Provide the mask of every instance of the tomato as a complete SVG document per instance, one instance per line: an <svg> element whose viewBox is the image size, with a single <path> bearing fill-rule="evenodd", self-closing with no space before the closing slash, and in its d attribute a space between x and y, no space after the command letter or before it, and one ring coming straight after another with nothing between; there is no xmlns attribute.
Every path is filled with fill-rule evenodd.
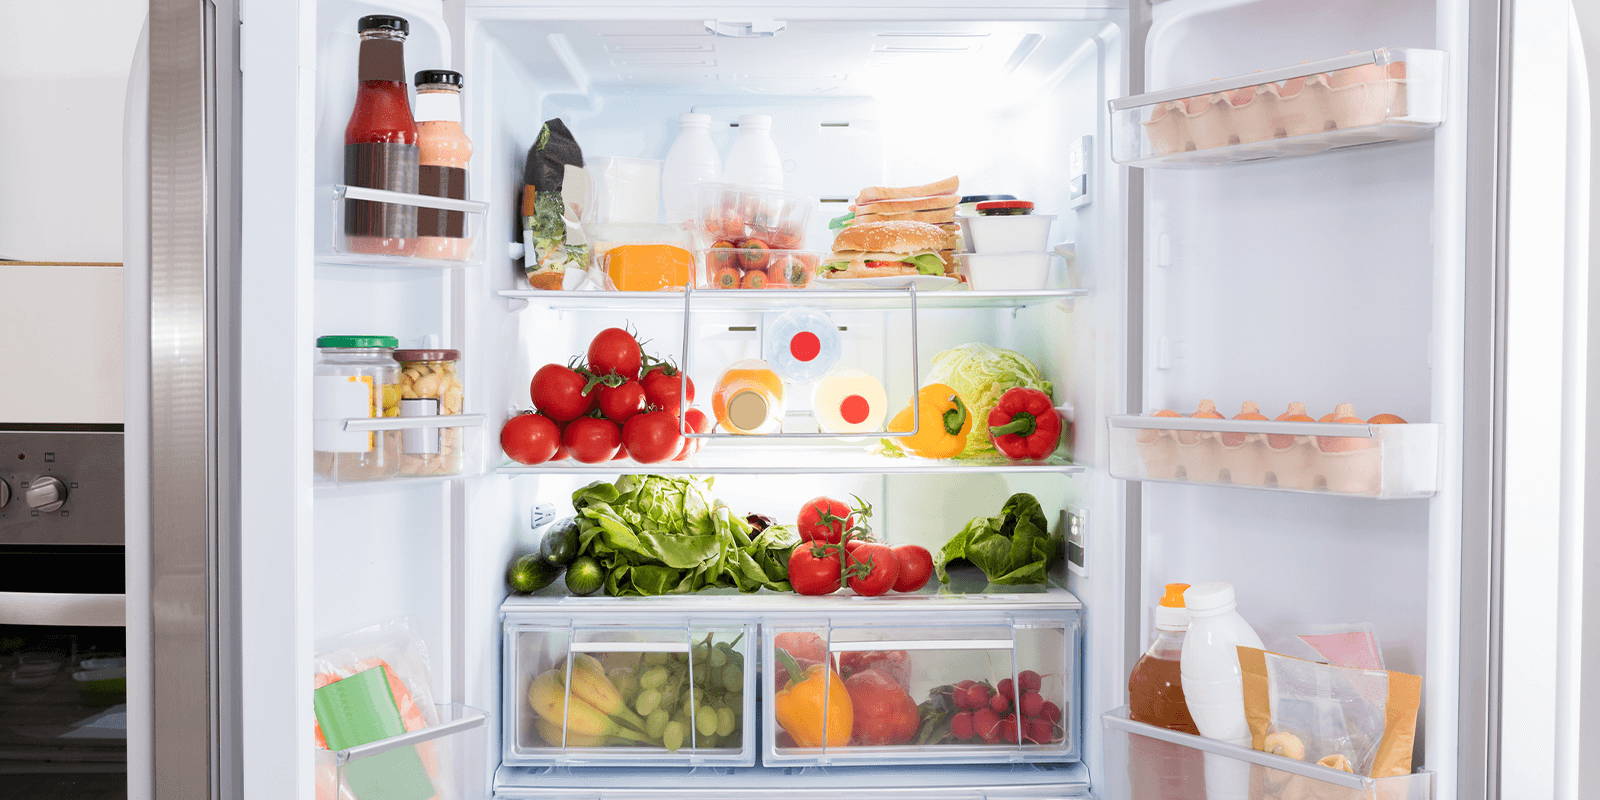
<svg viewBox="0 0 1600 800"><path fill-rule="evenodd" d="M630 455L640 463L656 463L674 458L679 452L683 444L679 418L663 409L634 415L622 427L622 439Z"/></svg>
<svg viewBox="0 0 1600 800"><path fill-rule="evenodd" d="M642 360L642 352L639 344L633 335L620 328L608 328L597 334L591 342L587 351L587 362L590 370L600 375L615 373L626 379L634 379L638 378Z"/></svg>
<svg viewBox="0 0 1600 800"><path fill-rule="evenodd" d="M645 393L641 384L635 380L628 380L615 387L602 382L596 386L593 393L596 398L596 405L603 415L614 422L623 423L629 418L643 411L646 404Z"/></svg>
<svg viewBox="0 0 1600 800"><path fill-rule="evenodd" d="M582 393L587 382L583 375L572 369L558 364L547 364L537 371L530 384L531 399L540 412L558 422L567 422L587 413L593 405L593 397Z"/></svg>
<svg viewBox="0 0 1600 800"><path fill-rule="evenodd" d="M615 461L627 459L630 455L625 445L619 447L616 453L610 460Z"/></svg>
<svg viewBox="0 0 1600 800"><path fill-rule="evenodd" d="M898 261L872 260L865 261L866 267L873 268L892 268L904 266L904 262Z"/></svg>
<svg viewBox="0 0 1600 800"><path fill-rule="evenodd" d="M895 681L901 688L909 690L910 666L910 656L907 650L890 650L888 651L856 651L841 653L838 657L838 670L841 677L846 679L858 673L868 670L877 670Z"/></svg>
<svg viewBox="0 0 1600 800"><path fill-rule="evenodd" d="M933 569L933 560L929 551L925 548L915 545L901 545L892 548L892 552L899 562L899 571L893 587L896 592L911 592L920 589L928 583Z"/></svg>
<svg viewBox="0 0 1600 800"><path fill-rule="evenodd" d="M802 540L813 540L835 543L840 542L844 531L855 524L848 506L841 500L819 496L805 503L800 510L797 519L797 529Z"/></svg>
<svg viewBox="0 0 1600 800"><path fill-rule="evenodd" d="M874 539L869 538L859 535L855 535L845 542L845 546L848 552L853 552L863 544L874 543Z"/></svg>
<svg viewBox="0 0 1600 800"><path fill-rule="evenodd" d="M792 550L788 565L790 582L795 592L804 595L823 595L832 593L840 588L841 566L837 548L831 545L803 541Z"/></svg>
<svg viewBox="0 0 1600 800"><path fill-rule="evenodd" d="M692 408L685 412L684 423L684 428L699 434L705 434L710 432L712 427L708 416L700 409ZM690 438L686 436L683 439L683 446L679 453L673 460L682 461L703 449L706 440L699 438Z"/></svg>
<svg viewBox="0 0 1600 800"><path fill-rule="evenodd" d="M561 437L561 430L553 420L538 414L526 413L513 417L505 423L500 434L500 444L507 456L521 464L539 464L554 459L558 451Z"/></svg>
<svg viewBox="0 0 1600 800"><path fill-rule="evenodd" d="M892 589L898 576L899 562L890 548L884 544L866 543L847 555L846 577L849 587L858 594L865 596L876 596L884 594Z"/></svg>
<svg viewBox="0 0 1600 800"><path fill-rule="evenodd" d="M803 670L811 666L823 663L827 653L826 643L819 635L809 632L796 631L779 633L774 636L773 643L775 648L787 652ZM788 672L781 659L778 659L774 671L775 687L779 689L787 685L789 678Z"/></svg>
<svg viewBox="0 0 1600 800"><path fill-rule="evenodd" d="M664 364L651 367L641 379L644 397L648 404L668 411L676 416L682 413L684 387L687 386L687 400L691 405L695 399L695 390L693 381L684 376L677 368Z"/></svg>
<svg viewBox="0 0 1600 800"><path fill-rule="evenodd" d="M566 445L575 460L585 463L599 463L611 460L620 446L620 429L614 422L592 417L581 417L568 423L563 433L562 443Z"/></svg>
<svg viewBox="0 0 1600 800"><path fill-rule="evenodd" d="M566 459L570 456L569 448L564 444L558 441L558 445L554 454L549 460L554 461L558 461Z"/></svg>

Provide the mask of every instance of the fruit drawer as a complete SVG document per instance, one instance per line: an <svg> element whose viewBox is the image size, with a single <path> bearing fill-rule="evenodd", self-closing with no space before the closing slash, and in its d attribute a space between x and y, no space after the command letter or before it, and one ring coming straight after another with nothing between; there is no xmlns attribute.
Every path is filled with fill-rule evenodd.
<svg viewBox="0 0 1600 800"><path fill-rule="evenodd" d="M1203 166L1315 153L1349 146L1427 137L1443 118L1444 53L1432 50L1384 48L1112 100L1113 158L1120 163L1144 167Z"/></svg>
<svg viewBox="0 0 1600 800"><path fill-rule="evenodd" d="M763 763L805 765L1052 762L1077 761L1077 678L1078 619L1075 611L966 617L960 626L857 617L771 623L763 626Z"/></svg>
<svg viewBox="0 0 1600 800"><path fill-rule="evenodd" d="M346 800L382 800L388 798L435 798L439 800L465 800L485 797L486 791L483 769L486 713L460 704L435 706L433 723L428 727L342 750L317 750L317 798L340 798Z"/></svg>
<svg viewBox="0 0 1600 800"><path fill-rule="evenodd" d="M1255 800L1430 800L1434 777L1427 771L1376 779L1194 735L1151 726L1128 719L1126 707L1103 715L1105 775L1095 781L1098 792L1108 800L1145 800L1152 797L1173 800L1203 800L1222 797L1251 798Z"/></svg>
<svg viewBox="0 0 1600 800"><path fill-rule="evenodd" d="M505 625L503 763L510 765L707 765L746 766L754 764L754 671L746 662L756 626L735 622L677 625L608 625L603 618L575 618L554 623L509 617Z"/></svg>
<svg viewBox="0 0 1600 800"><path fill-rule="evenodd" d="M1429 497L1437 491L1439 427L1438 423L1370 424L1259 421L1142 416L1115 416L1110 418L1110 470L1114 477L1133 480L1177 482L1383 498Z"/></svg>

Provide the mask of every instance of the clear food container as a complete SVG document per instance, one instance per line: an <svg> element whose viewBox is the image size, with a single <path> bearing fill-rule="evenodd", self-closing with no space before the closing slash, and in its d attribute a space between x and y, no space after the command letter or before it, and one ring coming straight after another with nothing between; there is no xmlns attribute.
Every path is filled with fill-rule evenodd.
<svg viewBox="0 0 1600 800"><path fill-rule="evenodd" d="M982 254L997 253L1042 252L1048 249L1050 231L1056 216L1049 214L1026 214L1020 215L958 217L958 221L974 252Z"/></svg>
<svg viewBox="0 0 1600 800"><path fill-rule="evenodd" d="M487 796L483 769L487 716L483 711L459 704L435 706L433 725L342 750L318 750L316 756L317 798L329 800L388 800L392 798L430 798L434 800L470 800Z"/></svg>
<svg viewBox="0 0 1600 800"><path fill-rule="evenodd" d="M1076 695L1078 624L1075 611L965 617L961 623L852 617L812 623L774 622L763 626L763 681L764 763L799 765L1062 762L1077 760Z"/></svg>
<svg viewBox="0 0 1600 800"><path fill-rule="evenodd" d="M1063 256L1054 252L1023 252L1019 253L959 253L955 256L961 271L967 278L972 289L976 291L1036 291L1060 285L1064 278Z"/></svg>
<svg viewBox="0 0 1600 800"><path fill-rule="evenodd" d="M713 246L720 243L728 247L760 247L779 250L792 250L804 247L806 226L817 203L816 198L806 195L719 183L703 183L698 186L698 226Z"/></svg>
<svg viewBox="0 0 1600 800"><path fill-rule="evenodd" d="M749 766L754 765L754 665L750 661L756 626L733 621L683 625L613 625L582 618L559 620L542 617L508 617L505 624L504 763L508 765L704 765Z"/></svg>
<svg viewBox="0 0 1600 800"><path fill-rule="evenodd" d="M1272 70L1258 72L1109 101L1113 119L1113 156L1116 162L1148 167L1216 164L1319 152L1338 147L1421 138L1443 120L1444 53L1434 50L1383 48Z"/></svg>
<svg viewBox="0 0 1600 800"><path fill-rule="evenodd" d="M449 349L407 349L394 351L393 357L399 364L400 372L397 382L400 394L399 417L457 416L461 414L464 402L463 386L455 370L460 351ZM458 427L426 427L401 430L400 474L410 476L459 474L462 469L463 429Z"/></svg>
<svg viewBox="0 0 1600 800"><path fill-rule="evenodd" d="M827 254L821 251L772 249L764 247L724 247L704 248L699 254L706 278L701 288L730 289L789 289L810 287L816 278L818 267Z"/></svg>
<svg viewBox="0 0 1600 800"><path fill-rule="evenodd" d="M591 272L594 284L613 291L664 291L680 290L689 285L697 285L700 273L696 260L692 233L681 226L653 223L608 223L586 226L585 233L589 240L592 257Z"/></svg>
<svg viewBox="0 0 1600 800"><path fill-rule="evenodd" d="M317 478L333 481L361 481L391 478L399 474L401 442L400 430L346 431L345 420L400 416L401 393L398 384L400 370L393 356L399 341L393 336L347 335L318 338L319 357L314 371L313 398L313 434L314 468Z"/></svg>

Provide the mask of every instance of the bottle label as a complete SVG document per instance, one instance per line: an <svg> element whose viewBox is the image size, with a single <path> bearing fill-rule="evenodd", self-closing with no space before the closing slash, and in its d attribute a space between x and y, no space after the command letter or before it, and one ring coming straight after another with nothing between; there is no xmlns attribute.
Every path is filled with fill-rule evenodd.
<svg viewBox="0 0 1600 800"><path fill-rule="evenodd" d="M405 82L406 78L404 65L403 40L376 38L362 39L359 46L358 75L359 81L384 81Z"/></svg>
<svg viewBox="0 0 1600 800"><path fill-rule="evenodd" d="M440 428L413 428L404 430L402 436L402 453L409 455L432 455L440 453ZM399 417L435 416L439 414L440 402L438 398L401 399Z"/></svg>
<svg viewBox="0 0 1600 800"><path fill-rule="evenodd" d="M455 199L466 199L467 172L464 168L422 165L419 169L419 193L431 196ZM418 236L458 238L465 237L465 212L420 208L416 211Z"/></svg>
<svg viewBox="0 0 1600 800"><path fill-rule="evenodd" d="M345 145L345 184L350 185L417 194L419 184L418 171L419 149L416 144L386 143L357 143ZM345 233L350 236L393 238L411 238L417 235L417 207L361 200L347 200L346 204Z"/></svg>
<svg viewBox="0 0 1600 800"><path fill-rule="evenodd" d="M461 122L460 97L454 92L444 91L417 92L415 99L414 116L416 122L438 121Z"/></svg>
<svg viewBox="0 0 1600 800"><path fill-rule="evenodd" d="M378 408L373 376L364 375L315 376L313 388L313 434L314 450L321 452L350 453L372 452L374 445L374 433L344 431L343 421L350 418L370 418L376 416Z"/></svg>

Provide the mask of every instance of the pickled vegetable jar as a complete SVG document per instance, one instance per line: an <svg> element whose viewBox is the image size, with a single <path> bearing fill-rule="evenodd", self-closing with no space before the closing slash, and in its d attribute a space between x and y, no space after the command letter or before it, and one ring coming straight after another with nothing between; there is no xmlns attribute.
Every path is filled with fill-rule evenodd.
<svg viewBox="0 0 1600 800"><path fill-rule="evenodd" d="M341 481L376 480L395 476L399 470L400 431L346 431L344 426L347 419L400 416L401 393L397 384L401 372L393 358L398 342L394 336L323 336L318 339L319 356L314 373L313 396L314 405L313 424L314 470L318 478Z"/></svg>
<svg viewBox="0 0 1600 800"><path fill-rule="evenodd" d="M403 349L392 354L399 365L399 413L400 417L460 415L463 407L463 388L456 371L459 352L453 349ZM401 432L400 473L404 475L451 475L460 473L462 466L462 429L457 427L410 428Z"/></svg>

